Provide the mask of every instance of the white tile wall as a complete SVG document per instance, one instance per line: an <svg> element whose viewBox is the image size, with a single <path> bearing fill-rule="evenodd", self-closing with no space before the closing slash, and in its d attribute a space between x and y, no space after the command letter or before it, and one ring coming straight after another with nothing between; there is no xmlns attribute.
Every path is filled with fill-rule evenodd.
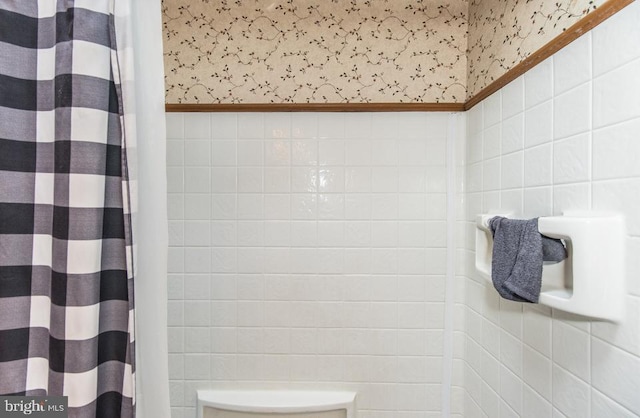
<svg viewBox="0 0 640 418"><path fill-rule="evenodd" d="M363 416L400 417L437 416L441 411L447 230L446 219L446 149L449 115L421 113L331 114L254 113L174 114L168 114L171 226L169 319L171 342L171 401L175 416L194 417L194 391L200 387L317 387L331 389L350 388L358 391L358 406ZM490 122L498 126L500 102ZM500 129L493 142L499 155Z"/></svg>
<svg viewBox="0 0 640 418"><path fill-rule="evenodd" d="M625 300L626 316L620 324L596 321L539 306L522 305L505 301L499 303L496 322L495 291L475 275L473 264L474 217L479 210L502 209L524 217L542 216L573 209L616 210L626 215L629 259L638 260L637 238L640 234L640 173L637 159L640 154L640 51L638 39L640 4L636 2L625 9L472 109L468 116L467 207L466 246L458 253L467 273L465 283L458 290L464 301L459 304L464 320L463 330L465 351L462 357L464 373L464 416L576 417L640 417L640 297L640 265L635 261L628 262L628 294ZM502 133L500 153L496 155L494 141L496 126ZM496 122L496 106L501 100L502 113Z"/></svg>
<svg viewBox="0 0 640 418"><path fill-rule="evenodd" d="M170 231L169 324L171 400L175 417L193 417L195 390L200 387L295 387L348 388L358 390L360 413L367 418L440 417L443 358L446 239L446 158L447 114L295 114L167 114ZM458 140L457 220L458 254L455 302L451 417L640 417L640 258L633 255L640 250L640 170L636 160L640 152L640 47L637 41L640 4L635 3L470 110ZM625 320L620 324L593 321L546 308L505 301L475 275L473 265L474 214L500 208L525 217L550 215L573 209L619 210L626 215L628 227L628 290Z"/></svg>

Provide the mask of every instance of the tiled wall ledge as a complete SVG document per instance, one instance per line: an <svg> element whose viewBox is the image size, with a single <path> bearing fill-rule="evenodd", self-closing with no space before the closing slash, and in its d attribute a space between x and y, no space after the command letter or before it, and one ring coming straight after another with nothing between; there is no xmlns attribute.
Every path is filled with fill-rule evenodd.
<svg viewBox="0 0 640 418"><path fill-rule="evenodd" d="M298 103L290 104L286 103L250 104L184 104L166 103L166 112L314 112L369 112L442 111L447 112L468 110L538 64L554 54L622 9L633 2L633 0L610 0L586 16L553 40L545 45L502 76L463 103L318 103Z"/></svg>

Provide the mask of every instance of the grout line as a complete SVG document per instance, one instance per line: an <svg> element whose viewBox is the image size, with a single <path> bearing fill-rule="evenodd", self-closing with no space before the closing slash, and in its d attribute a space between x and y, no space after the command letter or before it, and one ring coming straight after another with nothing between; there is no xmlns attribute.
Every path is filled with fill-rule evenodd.
<svg viewBox="0 0 640 418"><path fill-rule="evenodd" d="M548 403L549 407L553 409L553 405L551 401L541 394L539 391L524 380L523 376L521 379L523 386L523 398L524 396L524 390L526 386L529 389L535 394L541 398L544 402ZM523 406L524 408L524 403Z"/></svg>
<svg viewBox="0 0 640 418"><path fill-rule="evenodd" d="M604 130L604 129L616 127L623 124L632 122L640 119L640 115L636 114L633 115L619 120L618 120L611 122L609 122L600 126L596 127L592 126L591 131L591 132Z"/></svg>
<svg viewBox="0 0 640 418"><path fill-rule="evenodd" d="M594 88L595 84L594 69L594 62L593 39L591 32L587 33L588 39L590 73L591 77L588 81L590 83L589 94L589 107L590 105L589 114L589 125L588 132L589 136L588 151L588 161L589 165L588 170L589 193L588 198L588 209L593 210L593 184L594 180L593 167L593 143L594 121L595 116L594 113ZM589 331L591 331L591 327L589 327ZM590 345L590 351L591 349L591 343Z"/></svg>
<svg viewBox="0 0 640 418"><path fill-rule="evenodd" d="M600 394L600 395L608 400L619 408L625 411L630 416L634 416L635 412L630 411L627 407L623 405L616 400L611 397L607 394L599 390L595 387L592 385L590 385L590 395L594 392L596 392ZM591 404L593 404L593 399L591 399Z"/></svg>
<svg viewBox="0 0 640 418"><path fill-rule="evenodd" d="M632 356L636 358L638 357L638 354L632 352L616 344L606 340L599 336L591 334L589 334L590 345L592 345L592 340L596 340L622 352L628 355ZM591 353L593 353L593 350L591 350Z"/></svg>
<svg viewBox="0 0 640 418"><path fill-rule="evenodd" d="M454 312L455 259L456 251L455 243L456 221L456 179L455 148L458 131L459 116L455 114L449 114L446 148L447 182L447 213L446 217L447 227L447 262L444 316L443 378L442 383L442 417L449 417L451 406L451 389L453 365L453 332L454 322L453 318Z"/></svg>
<svg viewBox="0 0 640 418"><path fill-rule="evenodd" d="M594 387L592 383L577 375L573 372L569 370L565 367L558 363L551 360L551 370L552 374L551 378L551 382L553 382L553 368L555 367L568 374L577 380L583 383L591 388ZM553 395L554 391L552 386L552 392L551 390L552 397L553 399Z"/></svg>

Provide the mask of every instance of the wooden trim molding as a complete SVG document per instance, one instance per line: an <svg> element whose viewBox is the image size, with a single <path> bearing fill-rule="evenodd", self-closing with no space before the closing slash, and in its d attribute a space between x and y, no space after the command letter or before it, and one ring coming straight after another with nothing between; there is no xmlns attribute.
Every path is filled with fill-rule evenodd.
<svg viewBox="0 0 640 418"><path fill-rule="evenodd" d="M465 110L465 103L269 103L247 104L166 104L166 111L169 112L393 112L426 111L461 112Z"/></svg>
<svg viewBox="0 0 640 418"><path fill-rule="evenodd" d="M593 11L494 81L464 103L316 103L276 103L234 104L228 103L186 104L166 103L165 108L166 112L397 112L420 111L462 112L470 109L483 100L566 46L633 2L635 0L609 0Z"/></svg>

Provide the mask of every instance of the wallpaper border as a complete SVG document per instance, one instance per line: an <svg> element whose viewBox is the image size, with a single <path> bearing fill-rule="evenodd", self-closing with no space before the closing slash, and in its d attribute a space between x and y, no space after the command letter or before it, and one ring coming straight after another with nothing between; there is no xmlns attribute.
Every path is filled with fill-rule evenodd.
<svg viewBox="0 0 640 418"><path fill-rule="evenodd" d="M486 98L575 40L636 0L609 0L603 4L539 49L475 95L463 103L267 103L245 104L189 104L167 103L165 107L166 112L392 112L415 111L437 111L452 112L469 110Z"/></svg>

